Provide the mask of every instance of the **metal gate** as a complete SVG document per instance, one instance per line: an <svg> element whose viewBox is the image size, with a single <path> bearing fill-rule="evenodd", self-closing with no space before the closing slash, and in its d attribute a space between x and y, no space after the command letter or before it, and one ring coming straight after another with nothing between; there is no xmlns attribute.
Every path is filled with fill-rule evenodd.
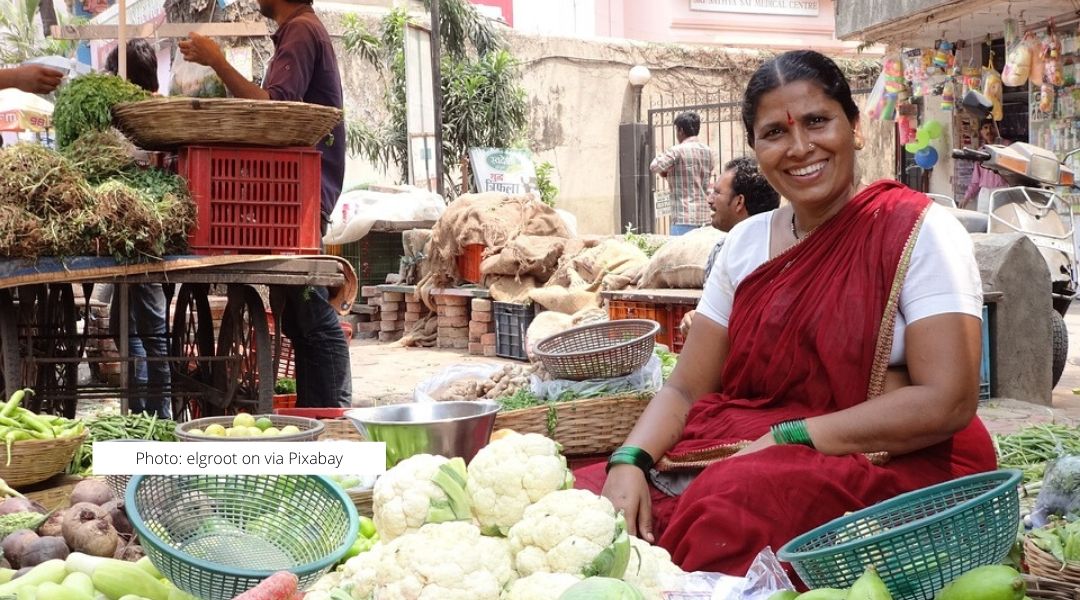
<svg viewBox="0 0 1080 600"><path fill-rule="evenodd" d="M655 157L677 143L674 121L679 114L688 111L696 112L702 120L698 138L713 150L715 163L714 178L718 175L724 164L735 158L754 153L747 143L741 115L742 101L726 101L721 94L689 97L688 96L661 98L647 109L648 133L645 137L645 165ZM653 215L654 221L642 223L641 232L661 234L669 234L674 207L667 179L652 174L646 199L646 214ZM852 91L857 104L861 107L870 89Z"/></svg>

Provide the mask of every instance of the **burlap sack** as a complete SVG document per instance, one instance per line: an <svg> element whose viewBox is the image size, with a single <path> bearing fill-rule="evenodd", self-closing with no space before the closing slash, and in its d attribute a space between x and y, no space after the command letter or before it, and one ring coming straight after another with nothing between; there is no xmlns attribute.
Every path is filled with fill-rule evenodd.
<svg viewBox="0 0 1080 600"><path fill-rule="evenodd" d="M570 329L574 326L573 317L569 314L553 311L544 311L537 314L532 321L526 332L525 339L525 346L527 357L532 361L536 344L546 338Z"/></svg>
<svg viewBox="0 0 1080 600"><path fill-rule="evenodd" d="M563 253L567 240L563 238L522 235L510 241L499 253L491 255L481 263L481 273L487 275L534 276L541 282L546 282L556 269L560 257Z"/></svg>
<svg viewBox="0 0 1080 600"><path fill-rule="evenodd" d="M560 286L549 286L533 290L529 295L530 299L546 309L571 315L588 308L595 308L601 306L601 297L599 293L586 289L571 290Z"/></svg>
<svg viewBox="0 0 1080 600"><path fill-rule="evenodd" d="M538 287L536 280L529 276L519 278L514 276L496 276L487 277L488 290L493 300L500 302L521 303L529 302L531 292Z"/></svg>
<svg viewBox="0 0 1080 600"><path fill-rule="evenodd" d="M647 289L661 289L665 288L684 289L702 289L705 281L705 272L709 256L715 246L727 235L723 232L710 227L705 227L694 230L682 236L673 238L655 253L641 277L640 287Z"/></svg>

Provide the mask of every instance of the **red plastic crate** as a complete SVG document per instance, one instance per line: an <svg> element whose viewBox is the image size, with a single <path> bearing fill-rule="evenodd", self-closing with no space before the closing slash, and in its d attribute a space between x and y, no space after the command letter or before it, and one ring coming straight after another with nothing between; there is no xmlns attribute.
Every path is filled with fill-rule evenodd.
<svg viewBox="0 0 1080 600"><path fill-rule="evenodd" d="M669 306L655 303L633 301L609 300L608 305L609 320L636 319L648 319L659 323L660 328L655 337L655 342L671 348L671 320Z"/></svg>
<svg viewBox="0 0 1080 600"><path fill-rule="evenodd" d="M486 246L482 244L471 244L463 247L462 254L457 257L457 265L460 276L467 282L479 284L482 280L482 276L480 266Z"/></svg>
<svg viewBox="0 0 1080 600"><path fill-rule="evenodd" d="M672 342L670 348L673 353L680 354L685 342L685 338L682 334L679 326L687 313L696 309L696 305L686 304L676 304L671 306L670 315L671 313L671 334Z"/></svg>
<svg viewBox="0 0 1080 600"><path fill-rule="evenodd" d="M319 254L321 250L320 219L321 189L321 153L311 148L270 148L187 146L180 149L178 173L187 180L189 190L197 206L196 224L189 237L189 246L192 253L200 255L243 254Z"/></svg>

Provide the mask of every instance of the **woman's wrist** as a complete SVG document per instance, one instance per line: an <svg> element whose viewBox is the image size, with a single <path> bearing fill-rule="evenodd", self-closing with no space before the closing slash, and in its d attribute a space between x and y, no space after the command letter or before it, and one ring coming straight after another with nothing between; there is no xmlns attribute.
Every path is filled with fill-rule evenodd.
<svg viewBox="0 0 1080 600"><path fill-rule="evenodd" d="M609 471L613 466L620 465L631 465L637 467L647 474L654 464L654 460L648 452L641 448L633 446L622 446L614 451L610 456L607 462L606 470Z"/></svg>
<svg viewBox="0 0 1080 600"><path fill-rule="evenodd" d="M770 431L775 442L780 445L803 445L811 448L815 447L808 429L807 424L805 419L795 419L777 423L772 426Z"/></svg>

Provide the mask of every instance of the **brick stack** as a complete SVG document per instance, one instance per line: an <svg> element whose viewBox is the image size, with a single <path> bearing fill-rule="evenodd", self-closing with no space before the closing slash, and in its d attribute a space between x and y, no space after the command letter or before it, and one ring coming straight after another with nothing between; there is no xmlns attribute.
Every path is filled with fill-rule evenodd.
<svg viewBox="0 0 1080 600"><path fill-rule="evenodd" d="M381 322L379 310L382 299L381 294L376 286L362 286L359 301L353 305L352 312L357 318L357 322L355 326L356 338L361 339L372 339L377 338L381 330Z"/></svg>
<svg viewBox="0 0 1080 600"><path fill-rule="evenodd" d="M383 292L381 296L380 309L380 330L378 335L380 342L389 342L396 341L402 338L405 326L405 301L404 294L399 292Z"/></svg>
<svg viewBox="0 0 1080 600"><path fill-rule="evenodd" d="M425 317L430 311L417 294L405 294L405 302L404 325L407 331L412 329L416 323Z"/></svg>
<svg viewBox="0 0 1080 600"><path fill-rule="evenodd" d="M469 327L469 355L494 357L496 353L496 335L494 331L493 305L491 300L476 298L471 301L472 312Z"/></svg>
<svg viewBox="0 0 1080 600"><path fill-rule="evenodd" d="M469 298L459 296L441 295L435 295L438 325L437 347L444 348L466 350L469 346L470 333L469 324Z"/></svg>

